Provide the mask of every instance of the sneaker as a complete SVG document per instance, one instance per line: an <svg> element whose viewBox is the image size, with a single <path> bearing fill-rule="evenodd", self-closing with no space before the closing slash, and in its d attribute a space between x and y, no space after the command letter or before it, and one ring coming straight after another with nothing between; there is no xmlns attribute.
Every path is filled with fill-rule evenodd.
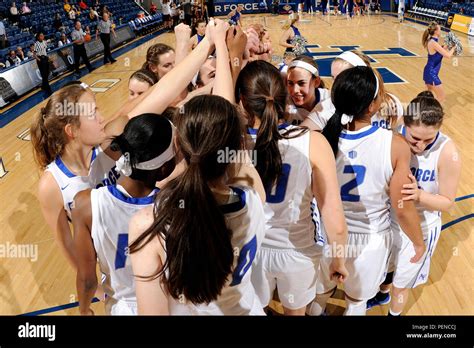
<svg viewBox="0 0 474 348"><path fill-rule="evenodd" d="M112 59L111 62L112 65L114 63L118 61L116 59Z"/></svg>
<svg viewBox="0 0 474 348"><path fill-rule="evenodd" d="M368 310L376 306L383 305L390 303L391 299L390 293L386 293L386 294L379 292L376 296L371 299L367 301L367 310Z"/></svg>

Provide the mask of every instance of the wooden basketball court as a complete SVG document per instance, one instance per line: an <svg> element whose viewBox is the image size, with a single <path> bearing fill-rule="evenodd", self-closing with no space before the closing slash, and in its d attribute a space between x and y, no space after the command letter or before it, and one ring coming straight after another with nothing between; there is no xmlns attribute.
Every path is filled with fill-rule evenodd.
<svg viewBox="0 0 474 348"><path fill-rule="evenodd" d="M37 186L40 173L35 166L27 129L44 102L30 109L0 130L0 155L7 173L0 169L0 314L15 315L47 309L44 313L55 314L78 314L76 303L75 274L55 244L53 237L42 216L37 197ZM463 163L461 181L457 196L461 198L449 213L443 215L443 225L454 220L454 224L444 229L433 258L430 276L427 284L411 291L406 313L410 315L464 315L474 313L474 219L473 205L474 201L474 157L472 134L474 127L474 39L458 34L464 46L464 55L453 60L444 60L440 75L447 95L445 105L446 118L442 130L457 143ZM407 103L425 88L422 78L422 70L426 62L426 53L421 44L421 36L425 26L408 21L400 25L394 17L387 15L358 16L351 20L338 16L325 17L304 15L298 27L310 44L312 53L339 51L335 46L359 46L360 50L373 51L374 67L384 67L391 77L396 76L402 81L385 85L388 91L398 96L402 102ZM107 118L117 111L128 97L128 79L132 72L140 68L145 58L147 48L154 43L163 42L174 46L174 36L167 33L154 38L146 43L118 57L117 64L103 66L81 79L88 84L98 88L97 101L103 115ZM278 46L282 23L287 17L264 15L255 16L243 15L243 27L253 22L263 24L270 32L276 56L283 54L283 48ZM343 312L343 299L339 291L328 308L330 313L339 314ZM14 257L10 245L23 245L31 251L29 258ZM401 47L414 55L399 55L388 49ZM369 314L386 314L388 307L384 306L370 310ZM95 303L92 307L96 314L104 314L103 304ZM331 78L325 78L327 85L331 86Z"/></svg>

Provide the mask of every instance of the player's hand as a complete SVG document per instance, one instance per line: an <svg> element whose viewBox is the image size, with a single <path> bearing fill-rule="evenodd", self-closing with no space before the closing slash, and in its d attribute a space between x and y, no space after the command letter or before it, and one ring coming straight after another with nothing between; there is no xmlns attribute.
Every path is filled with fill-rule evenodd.
<svg viewBox="0 0 474 348"><path fill-rule="evenodd" d="M417 263L421 258L424 254L426 249L426 245L424 243L420 245L413 245L415 252L415 254L410 260L411 263Z"/></svg>
<svg viewBox="0 0 474 348"><path fill-rule="evenodd" d="M329 268L330 276L331 280L332 280L338 283L343 283L346 279L349 274L345 266L345 259L337 258L333 258L333 260L330 265Z"/></svg>
<svg viewBox="0 0 474 348"><path fill-rule="evenodd" d="M226 41L229 52L229 56L232 58L241 58L243 57L247 42L247 37L239 26L235 26L230 28L227 32L227 36Z"/></svg>
<svg viewBox="0 0 474 348"><path fill-rule="evenodd" d="M212 23L211 20L208 25L209 29L209 32L214 44L221 43L225 43L226 39L227 30L229 29L229 25L228 22L219 19L215 19Z"/></svg>
<svg viewBox="0 0 474 348"><path fill-rule="evenodd" d="M405 196L401 199L404 201L412 201L419 202L421 193L422 190L419 189L417 181L415 177L411 174L408 175L409 179L410 177L411 183L409 184L404 184L401 193Z"/></svg>
<svg viewBox="0 0 474 348"><path fill-rule="evenodd" d="M251 54L254 53L258 52L259 48L260 40L259 40L257 32L252 28L248 28L245 33L247 36L247 41L246 50L248 50Z"/></svg>
<svg viewBox="0 0 474 348"><path fill-rule="evenodd" d="M177 44L179 41L180 43L185 42L185 43L189 42L189 40L191 36L191 28L187 25L183 23L177 25L174 30Z"/></svg>

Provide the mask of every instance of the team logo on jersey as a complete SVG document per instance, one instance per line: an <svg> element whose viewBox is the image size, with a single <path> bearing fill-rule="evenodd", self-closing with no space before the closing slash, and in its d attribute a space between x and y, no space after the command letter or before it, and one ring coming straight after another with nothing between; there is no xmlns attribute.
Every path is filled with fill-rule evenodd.
<svg viewBox="0 0 474 348"><path fill-rule="evenodd" d="M351 151L348 153L348 157L352 159L355 159L357 156L357 152L355 151Z"/></svg>
<svg viewBox="0 0 474 348"><path fill-rule="evenodd" d="M323 77L331 77L331 64L334 59L343 52L358 49L370 59L371 63L379 63L373 56L382 55L390 55L400 57L417 57L418 55L402 47L392 47L374 50L360 50L360 45L333 45L327 46L332 50L328 51L318 51L322 47L317 44L305 45L309 56L313 57L319 65L319 75ZM406 83L408 82L390 69L386 67L374 67L378 70L386 84Z"/></svg>

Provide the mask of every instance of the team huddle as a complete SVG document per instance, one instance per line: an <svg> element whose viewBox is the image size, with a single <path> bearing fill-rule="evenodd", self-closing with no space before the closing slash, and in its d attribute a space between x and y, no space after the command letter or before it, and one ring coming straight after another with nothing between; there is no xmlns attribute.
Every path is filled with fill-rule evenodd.
<svg viewBox="0 0 474 348"><path fill-rule="evenodd" d="M333 82L330 90L325 87L313 58L302 55L285 60L284 69L279 69L267 61L255 58L254 40L238 26L213 18L207 25L198 23L195 37L184 23L175 28L176 48L161 44L150 46L143 67L132 75L129 82L129 100L105 123L91 88L77 80L53 94L31 126L33 150L40 169L44 171L39 184L39 198L43 214L60 248L77 275L76 282L81 314L92 315L91 302L95 296L104 301L107 315L265 315L276 291L285 315L325 315L327 302L338 286L344 288L347 315L365 315L368 308L390 302L390 315L401 315L407 302L409 290L427 282L431 260L441 233L441 213L453 205L462 165L454 142L440 130L445 112L431 91L422 91L404 108L397 96L387 92L382 78L360 51L345 51L331 63ZM72 113L56 106L73 104Z"/></svg>

